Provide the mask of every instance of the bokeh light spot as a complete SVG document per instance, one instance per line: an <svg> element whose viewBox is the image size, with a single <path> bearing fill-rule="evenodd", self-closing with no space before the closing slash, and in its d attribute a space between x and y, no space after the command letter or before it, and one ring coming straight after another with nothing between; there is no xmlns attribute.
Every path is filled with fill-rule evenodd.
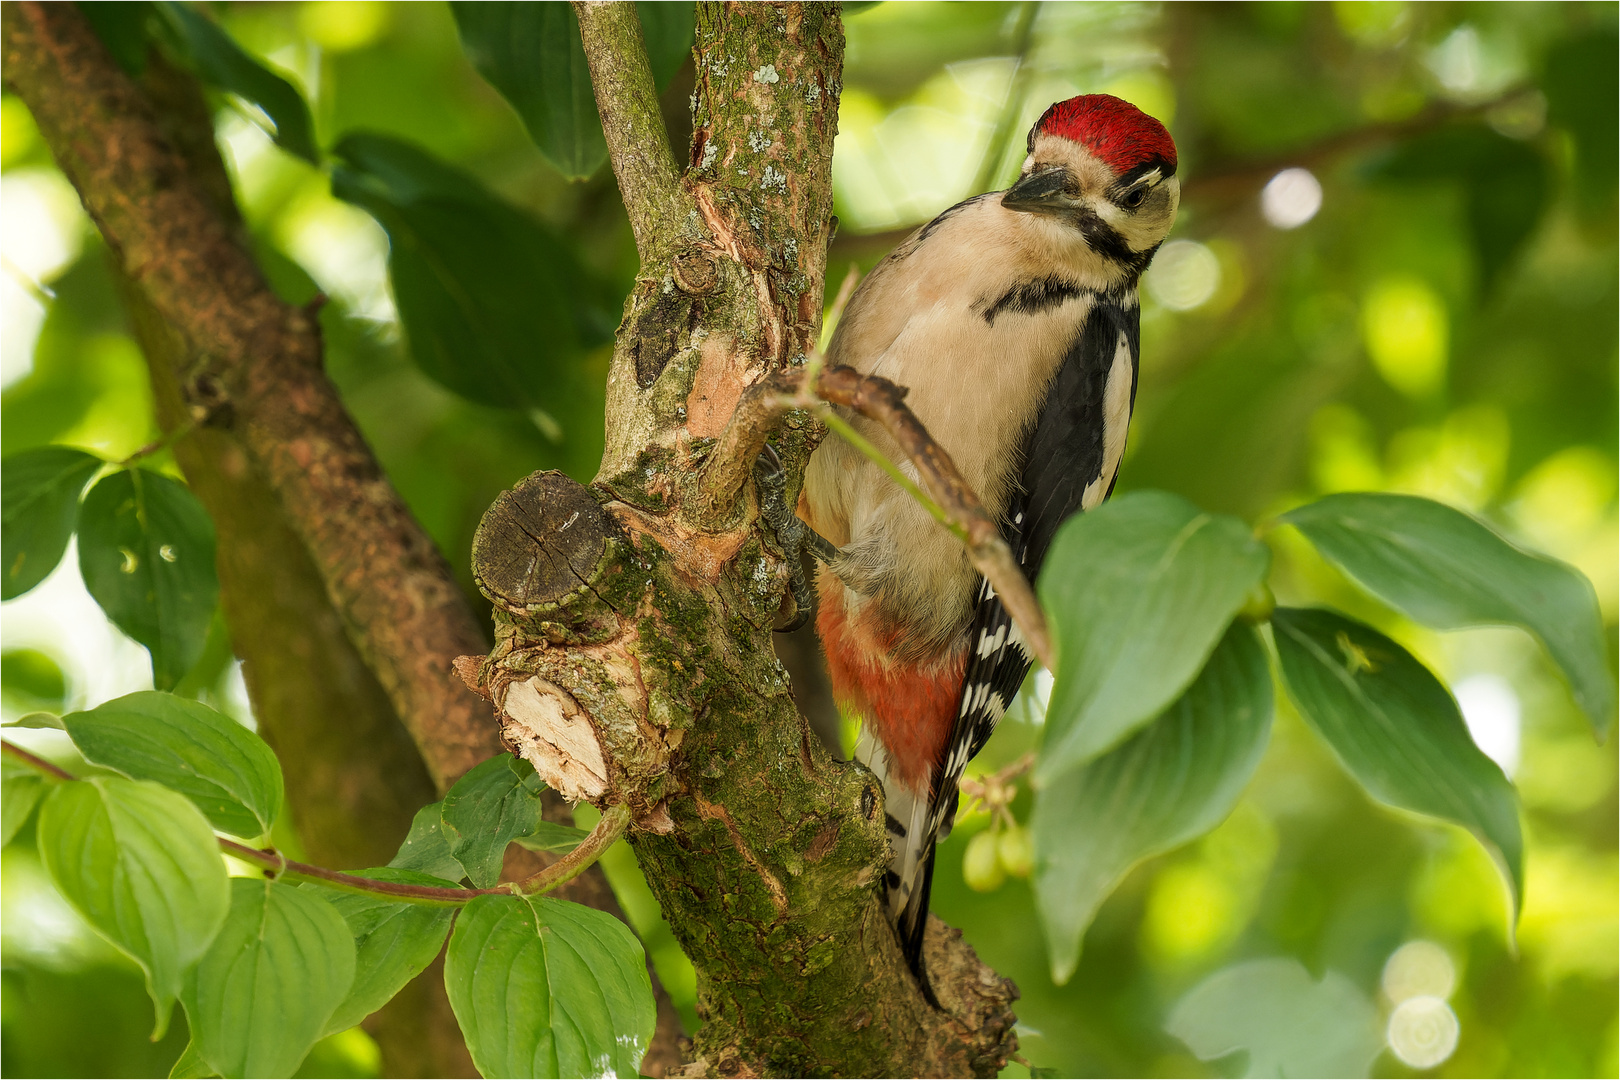
<svg viewBox="0 0 1620 1080"><path fill-rule="evenodd" d="M1180 311L1198 308L1213 296L1220 282L1220 263L1213 251L1204 244L1188 240L1176 240L1164 245L1143 279L1153 299L1165 307Z"/></svg>
<svg viewBox="0 0 1620 1080"><path fill-rule="evenodd" d="M1309 170L1302 168L1289 168L1280 172L1269 181L1261 193L1262 212L1268 223L1277 228L1285 230L1296 228L1310 221L1320 209L1323 197L1321 184Z"/></svg>
<svg viewBox="0 0 1620 1080"><path fill-rule="evenodd" d="M389 6L377 0L321 0L302 4L299 13L299 28L325 49L335 52L355 50L371 44L386 30L389 20Z"/></svg>
<svg viewBox="0 0 1620 1080"><path fill-rule="evenodd" d="M1518 697L1510 684L1500 676L1492 673L1481 673L1464 678L1454 686L1453 692L1475 744L1511 777L1516 771L1519 763L1521 739L1521 705Z"/></svg>
<svg viewBox="0 0 1620 1080"><path fill-rule="evenodd" d="M1387 1030L1387 1038L1390 1048L1403 1063L1415 1069L1431 1069L1445 1062L1456 1049L1460 1028L1456 1015L1445 1001L1433 996L1421 995L1402 1002L1391 1015Z"/></svg>
<svg viewBox="0 0 1620 1080"><path fill-rule="evenodd" d="M1456 985L1456 970L1450 955L1442 946L1428 940L1415 940L1403 944L1391 954L1383 970L1381 984L1387 996L1396 1004L1421 996L1444 999L1450 996Z"/></svg>
<svg viewBox="0 0 1620 1080"><path fill-rule="evenodd" d="M1449 328L1448 314L1440 297L1425 283L1412 277L1394 276L1381 279L1366 296L1362 314L1363 341L1378 373L1394 388L1412 398L1428 397L1441 388L1446 374Z"/></svg>

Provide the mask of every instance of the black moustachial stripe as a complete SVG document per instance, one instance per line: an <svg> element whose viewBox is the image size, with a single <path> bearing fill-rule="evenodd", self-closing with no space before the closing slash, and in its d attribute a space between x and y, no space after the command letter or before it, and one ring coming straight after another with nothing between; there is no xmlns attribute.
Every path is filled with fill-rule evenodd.
<svg viewBox="0 0 1620 1080"><path fill-rule="evenodd" d="M1083 289L1074 282L1058 276L1046 276L1016 283L1004 293L992 301L988 297L982 298L973 305L974 310L980 311L986 323L993 326L997 316L1005 312L1023 315L1035 315L1082 295Z"/></svg>
<svg viewBox="0 0 1620 1080"><path fill-rule="evenodd" d="M1108 224L1091 207L1081 206L1069 216L1084 237L1088 246L1095 252L1125 269L1132 285L1151 261L1157 250L1158 245L1141 252L1133 251L1123 235Z"/></svg>
<svg viewBox="0 0 1620 1080"><path fill-rule="evenodd" d="M1002 532L1030 580L1035 580L1058 526L1080 509L1085 488L1101 476L1104 465L1106 389L1122 337L1129 351L1134 385L1139 352L1139 307L1118 294L1091 294L1092 304L1047 391L1041 411L1022 448L1021 493L1010 509ZM926 831L934 844L950 832L958 799L958 784L966 763L983 748L1029 672L1033 658L998 596L986 581L981 581L967 638L969 654L962 686L962 700L952 733L936 766ZM899 919L903 949L914 970L918 970L935 854L931 846L924 860L922 875Z"/></svg>

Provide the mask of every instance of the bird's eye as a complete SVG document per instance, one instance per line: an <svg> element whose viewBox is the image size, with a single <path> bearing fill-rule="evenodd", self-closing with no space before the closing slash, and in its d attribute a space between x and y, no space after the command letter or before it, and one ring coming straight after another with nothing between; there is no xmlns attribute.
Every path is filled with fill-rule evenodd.
<svg viewBox="0 0 1620 1080"><path fill-rule="evenodd" d="M1147 188L1136 188L1125 195L1121 201L1124 206L1130 209L1135 209L1139 207L1145 199L1147 192Z"/></svg>

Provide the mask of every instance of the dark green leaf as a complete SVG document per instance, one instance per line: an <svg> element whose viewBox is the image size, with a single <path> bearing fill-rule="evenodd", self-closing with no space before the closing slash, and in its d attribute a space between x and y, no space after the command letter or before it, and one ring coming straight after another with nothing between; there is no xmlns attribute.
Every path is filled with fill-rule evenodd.
<svg viewBox="0 0 1620 1080"><path fill-rule="evenodd" d="M1466 827L1481 840L1507 880L1515 919L1523 896L1522 845L1515 791L1498 766L1475 746L1453 698L1435 676L1398 644L1374 630L1330 611L1278 608L1272 618L1282 671L1290 694L1308 724L1326 740L1345 767L1375 799L1397 808L1437 817Z"/></svg>
<svg viewBox="0 0 1620 1080"><path fill-rule="evenodd" d="M346 997L326 1023L326 1035L356 1026L388 1001L439 954L456 911L454 907L395 902L379 896L323 890L319 893L343 916L356 942L355 977ZM355 871L358 875L382 881L454 888L457 883L424 874L389 867ZM308 883L301 888L315 891L322 887Z"/></svg>
<svg viewBox="0 0 1620 1080"><path fill-rule="evenodd" d="M157 1015L154 1039L162 1036L186 971L202 956L220 928L230 904L226 873L213 832L203 815L184 797L155 783L108 776L61 784L44 800L38 826L39 852L57 888L91 926L143 966Z"/></svg>
<svg viewBox="0 0 1620 1080"><path fill-rule="evenodd" d="M692 54L695 26L695 4L688 2L661 2L657 0L637 0L636 4L654 83L661 92Z"/></svg>
<svg viewBox="0 0 1620 1080"><path fill-rule="evenodd" d="M159 692L146 690L107 702L94 709L69 714L62 719L67 732L87 761L115 770L135 779L155 781L190 798L219 830L247 839L267 833L280 811L283 795L281 768L272 750L254 733L202 703Z"/></svg>
<svg viewBox="0 0 1620 1080"><path fill-rule="evenodd" d="M344 918L317 894L275 881L235 877L231 882L229 914L213 944L187 978L182 996L196 1046L207 1063L226 1077L289 1077L297 1069L354 981L355 945Z"/></svg>
<svg viewBox="0 0 1620 1080"><path fill-rule="evenodd" d="M1117 498L1066 523L1056 537L1039 582L1040 597L1051 618L1052 634L1059 658L1036 779L1043 784L1109 750L1165 709L1192 682L1250 591L1264 579L1270 554L1238 519L1206 514L1181 497L1159 492L1139 492Z"/></svg>
<svg viewBox="0 0 1620 1080"><path fill-rule="evenodd" d="M1082 937L1101 903L1131 868L1143 859L1170 850L1214 828L1232 809L1265 751L1272 718L1272 690L1268 659L1253 626L1234 623L1192 686L1166 712L1119 747L1073 771L1061 775L1037 792L1032 822L1036 857L1034 885L1048 941L1055 983L1066 983L1077 967Z"/></svg>
<svg viewBox="0 0 1620 1080"><path fill-rule="evenodd" d="M1329 496L1285 514L1281 519L1297 527L1320 551L1378 597L1415 620L1440 630L1492 624L1516 624L1536 636L1563 670L1577 700L1600 737L1607 732L1615 708L1614 685L1608 668L1602 618L1594 588L1583 574L1562 562L1515 548L1472 517L1431 500L1396 494L1350 493Z"/></svg>
<svg viewBox="0 0 1620 1080"><path fill-rule="evenodd" d="M369 211L390 235L389 267L396 301L414 361L427 375L464 397L496 407L541 409L553 418L573 418L587 391L579 365L586 349L608 339L602 292L564 244L544 226L490 193L472 178L440 162L416 147L382 135L350 134L333 151L344 163L333 171L333 194Z"/></svg>
<svg viewBox="0 0 1620 1080"><path fill-rule="evenodd" d="M629 928L607 914L572 903L544 898L485 896L472 901L459 916L446 959L445 977L448 995L478 1070L486 1077L557 1077L637 1074L655 1025L655 1009L641 945Z"/></svg>
<svg viewBox="0 0 1620 1080"><path fill-rule="evenodd" d="M498 882L506 847L517 837L533 834L541 820L540 794L545 788L528 762L503 753L471 769L447 793L441 805L442 830L454 857L466 870L469 879L476 888L490 888Z"/></svg>
<svg viewBox="0 0 1620 1080"><path fill-rule="evenodd" d="M533 832L514 838L519 845L531 851L560 854L573 850L589 834L586 830L542 820L536 824Z"/></svg>
<svg viewBox="0 0 1620 1080"><path fill-rule="evenodd" d="M465 52L475 67L517 111L542 154L565 178L582 179L590 176L606 161L607 151L577 21L571 5L529 1L507 3L451 2Z"/></svg>
<svg viewBox="0 0 1620 1080"><path fill-rule="evenodd" d="M419 809L414 816L408 835L390 864L392 868L415 871L447 880L458 882L467 875L465 869L453 855L442 828L442 803L434 803Z"/></svg>
<svg viewBox="0 0 1620 1080"><path fill-rule="evenodd" d="M122 2L85 2L78 5L80 11L121 68L132 77L138 78L144 72L147 57L148 37L146 23L152 12L151 3L125 0Z"/></svg>
<svg viewBox="0 0 1620 1080"><path fill-rule="evenodd" d="M1374 171L1381 178L1408 181L1448 181L1457 185L1462 193L1471 238L1479 260L1483 282L1490 286L1511 263L1530 236L1549 202L1551 179L1549 165L1540 152L1526 143L1507 138L1480 124L1445 127L1404 143Z"/></svg>
<svg viewBox="0 0 1620 1080"><path fill-rule="evenodd" d="M1347 977L1329 970L1317 983L1300 963L1290 958L1269 958L1238 964L1213 974L1179 1001L1165 1025L1168 1032L1188 1045L1199 1058L1209 1062L1240 1051L1248 1051L1246 1077L1365 1077L1385 1041L1376 1009Z"/></svg>
<svg viewBox="0 0 1620 1080"><path fill-rule="evenodd" d="M9 757L0 758L0 847L7 846L27 821L46 790L46 781L36 770Z"/></svg>
<svg viewBox="0 0 1620 1080"><path fill-rule="evenodd" d="M291 83L242 50L226 32L202 15L182 3L164 2L155 5L179 45L204 80L216 87L235 94L260 108L274 126L273 140L284 149L317 165L321 162L309 109L300 93Z"/></svg>
<svg viewBox="0 0 1620 1080"><path fill-rule="evenodd" d="M6 573L0 587L0 598L10 600L25 593L41 582L58 564L72 534L82 488L102 465L101 458L67 447L49 446L8 456L0 465L0 548Z"/></svg>
<svg viewBox="0 0 1620 1080"><path fill-rule="evenodd" d="M96 484L82 502L78 521L80 570L88 590L116 626L148 649L152 657L154 684L160 689L171 689L202 654L218 594L214 526L200 503L182 484L147 470L131 469L110 475Z"/></svg>

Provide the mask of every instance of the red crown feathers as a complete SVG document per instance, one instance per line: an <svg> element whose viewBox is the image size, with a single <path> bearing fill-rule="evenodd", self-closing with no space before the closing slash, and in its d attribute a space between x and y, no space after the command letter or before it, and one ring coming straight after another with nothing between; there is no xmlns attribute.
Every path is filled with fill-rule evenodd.
<svg viewBox="0 0 1620 1080"><path fill-rule="evenodd" d="M1160 122L1124 100L1104 93L1078 96L1053 104L1036 123L1034 131L1066 138L1084 145L1118 175L1151 160L1162 159L1173 173L1177 164L1176 148L1168 132Z"/></svg>

